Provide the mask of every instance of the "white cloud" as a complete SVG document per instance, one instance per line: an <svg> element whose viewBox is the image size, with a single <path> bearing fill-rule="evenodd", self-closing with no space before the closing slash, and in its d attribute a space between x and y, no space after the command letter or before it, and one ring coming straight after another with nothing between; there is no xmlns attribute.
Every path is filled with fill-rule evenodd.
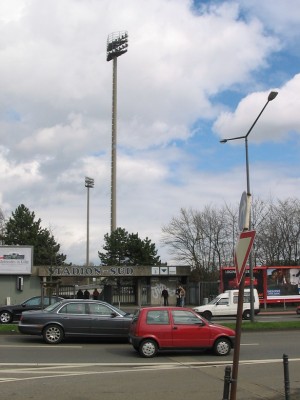
<svg viewBox="0 0 300 400"><path fill-rule="evenodd" d="M295 76L282 87L273 91L279 92L278 96L268 104L258 122L259 128L255 127L255 132L251 133L251 142L274 141L280 141L287 138L292 131L300 135L300 117L298 112L300 105L300 99L298 94L300 90L300 74ZM241 136L246 135L248 131L268 100L269 90L264 92L252 93L241 101L234 112L222 112L214 124L214 130L219 134L221 138L232 138L236 136Z"/></svg>
<svg viewBox="0 0 300 400"><path fill-rule="evenodd" d="M198 208L211 202L240 201L240 182L244 182L244 169L233 166L224 171L216 170L216 162L202 171L193 152L198 145L202 154L217 154L220 150L205 141L204 135L197 140L197 121L210 123L216 119L214 130L221 138L243 134L264 104L269 90L261 81L256 82L259 72L269 70L273 56L281 52L286 43L300 38L296 29L293 37L287 28L294 18L288 10L279 8L281 2L263 3L264 14L258 13L258 1L236 2L205 2L200 12L193 12L191 0L105 0L101 1L91 0L12 0L0 3L0 137L2 148L1 158L0 195L3 210L9 215L21 202L30 208L46 227L51 226L69 261L82 264L85 260L86 222L86 195L84 176L95 178L95 188L91 190L90 259L96 263L103 237L110 229L110 166L112 83L112 62L106 63L106 41L109 33L120 30L129 30L129 52L118 59L118 153L117 224L150 239L159 244L162 226L178 213L181 206ZM257 130L251 134L251 141L284 140L290 132L299 133L298 100L299 75L278 87L279 95L267 108ZM266 164L260 180L254 181L259 192L267 194L279 185L292 193L300 194L293 186L298 179L288 176L288 170L281 169L273 179L271 171ZM222 91L241 90L239 104L235 111L229 110L229 104L222 103ZM279 27L271 31L272 22ZM266 179L270 183L266 186L261 183ZM243 99L242 91L250 94Z"/></svg>

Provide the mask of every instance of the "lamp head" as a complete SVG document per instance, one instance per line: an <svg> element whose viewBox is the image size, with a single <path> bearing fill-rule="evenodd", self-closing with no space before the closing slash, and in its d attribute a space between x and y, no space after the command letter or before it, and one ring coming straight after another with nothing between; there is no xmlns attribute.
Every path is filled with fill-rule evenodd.
<svg viewBox="0 0 300 400"><path fill-rule="evenodd" d="M271 101L275 99L278 94L279 93L275 91L271 91L268 96L268 101Z"/></svg>
<svg viewBox="0 0 300 400"><path fill-rule="evenodd" d="M226 143L227 141L227 139L224 139L220 140L220 143Z"/></svg>

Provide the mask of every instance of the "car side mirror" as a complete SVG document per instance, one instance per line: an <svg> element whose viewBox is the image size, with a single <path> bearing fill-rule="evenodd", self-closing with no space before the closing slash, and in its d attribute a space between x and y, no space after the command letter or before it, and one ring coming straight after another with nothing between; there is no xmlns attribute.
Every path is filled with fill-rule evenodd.
<svg viewBox="0 0 300 400"><path fill-rule="evenodd" d="M114 318L118 315L117 314L116 312L112 312L111 315L112 318Z"/></svg>

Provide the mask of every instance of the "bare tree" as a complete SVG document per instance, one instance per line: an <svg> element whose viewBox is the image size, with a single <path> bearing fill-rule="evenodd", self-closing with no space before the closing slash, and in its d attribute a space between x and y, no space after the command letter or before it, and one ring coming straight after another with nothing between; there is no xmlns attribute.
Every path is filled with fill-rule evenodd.
<svg viewBox="0 0 300 400"><path fill-rule="evenodd" d="M206 206L204 210L200 212L190 209L189 210L183 209L180 210L180 217L172 219L170 223L162 228L163 234L162 243L169 246L178 261L190 265L192 269L196 271L199 279L203 280L213 276L218 277L218 273L224 254L224 246L227 245L227 239L224 228L225 224L224 212L216 209L211 206Z"/></svg>
<svg viewBox="0 0 300 400"><path fill-rule="evenodd" d="M220 209L208 205L201 211L181 209L179 217L173 218L170 223L162 228L163 235L162 240L163 244L169 247L177 261L190 265L199 280L211 279L218 276L218 272L221 266L234 266L233 260L234 250L239 233L238 220L238 207L226 205ZM257 230L254 246L254 265L299 265L300 231L300 201L296 199L288 199L284 201L275 200L267 202L256 198L252 205L251 218L251 229Z"/></svg>
<svg viewBox="0 0 300 400"><path fill-rule="evenodd" d="M260 225L256 239L257 243L257 253L261 264L270 265L299 265L300 223L300 203L298 199L288 199L283 201L271 202L269 206L269 210L264 220Z"/></svg>

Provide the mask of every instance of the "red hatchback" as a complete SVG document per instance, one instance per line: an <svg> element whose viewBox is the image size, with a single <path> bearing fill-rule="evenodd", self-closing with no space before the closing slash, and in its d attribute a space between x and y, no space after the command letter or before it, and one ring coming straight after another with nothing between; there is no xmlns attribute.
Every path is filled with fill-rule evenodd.
<svg viewBox="0 0 300 400"><path fill-rule="evenodd" d="M153 357L161 350L167 350L184 349L189 350L198 349L212 349L216 355L224 356L229 354L234 345L235 339L235 331L229 328L209 322L189 308L167 307L146 307L138 310L134 316L131 323L129 333L129 341L142 357Z"/></svg>

